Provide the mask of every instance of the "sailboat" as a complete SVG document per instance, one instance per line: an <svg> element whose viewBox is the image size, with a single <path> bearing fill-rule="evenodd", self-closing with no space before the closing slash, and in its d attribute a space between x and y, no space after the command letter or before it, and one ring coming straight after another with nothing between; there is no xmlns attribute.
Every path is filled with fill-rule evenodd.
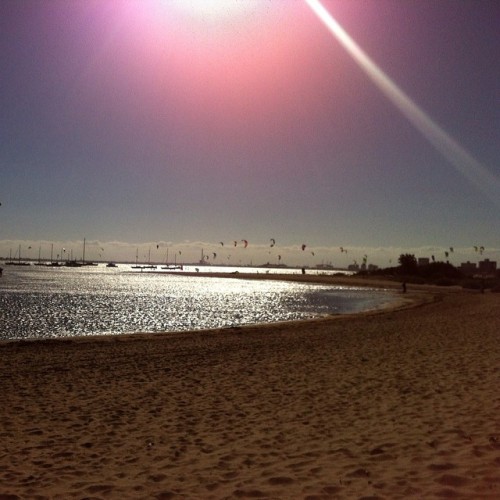
<svg viewBox="0 0 500 500"><path fill-rule="evenodd" d="M151 264L151 248L149 248L149 255L148 264L138 264L138 248L136 251L136 262L134 266L130 266L134 269L141 269L139 270L148 269L157 269L156 265Z"/></svg>
<svg viewBox="0 0 500 500"><path fill-rule="evenodd" d="M83 263L81 262L77 262L77 260L75 259L73 259L73 251L71 248L70 253L70 257L65 263L65 267L69 267L73 268L82 267ZM85 247L85 241L84 243L84 249Z"/></svg>
<svg viewBox="0 0 500 500"><path fill-rule="evenodd" d="M32 265L30 264L32 263L28 262L21 261L21 246L20 244L18 250L14 256L14 261L11 257L11 252L10 250L9 261L5 263L7 264L5 265L27 266ZM18 255L18 259L16 262L15 260L17 254Z"/></svg>
<svg viewBox="0 0 500 500"><path fill-rule="evenodd" d="M148 261L148 265L144 265L143 268L144 269L155 269L158 267L155 265L151 264L151 248L149 248L149 254Z"/></svg>
<svg viewBox="0 0 500 500"><path fill-rule="evenodd" d="M53 242L51 245L51 253L50 262L46 264L46 266L51 267L61 267L61 263L60 265L59 261L54 261L53 258Z"/></svg>
<svg viewBox="0 0 500 500"><path fill-rule="evenodd" d="M183 266L181 265L177 265L176 260L177 253L174 254L174 264L169 264L168 253L168 247L167 250L167 255L166 262L166 266L162 266L161 269L168 270L182 270L183 268Z"/></svg>
<svg viewBox="0 0 500 500"><path fill-rule="evenodd" d="M138 264L138 247L136 250L136 254L135 265L130 267L133 269L140 269L144 268L142 266Z"/></svg>
<svg viewBox="0 0 500 500"><path fill-rule="evenodd" d="M41 257L41 244L39 247L38 257L38 261L34 264L37 266L44 266L46 265L45 262L42 262Z"/></svg>
<svg viewBox="0 0 500 500"><path fill-rule="evenodd" d="M84 237L83 244L83 248L82 265L85 266L97 266L98 264L91 261L88 261L88 263L85 259L86 239Z"/></svg>
<svg viewBox="0 0 500 500"><path fill-rule="evenodd" d="M98 265L92 262L86 262L85 257L86 244L86 240L84 237L83 244L83 249L82 260L83 261L79 262L75 259L68 260L65 264L66 267L74 267L90 266L94 266ZM72 256L72 252L71 250L71 254Z"/></svg>

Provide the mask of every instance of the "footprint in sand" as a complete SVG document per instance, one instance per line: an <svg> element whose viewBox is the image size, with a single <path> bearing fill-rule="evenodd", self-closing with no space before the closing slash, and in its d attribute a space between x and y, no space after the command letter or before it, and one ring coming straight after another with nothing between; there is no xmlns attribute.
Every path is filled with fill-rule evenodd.
<svg viewBox="0 0 500 500"><path fill-rule="evenodd" d="M233 496L239 498L258 498L269 497L265 493L259 490L242 490L238 489L233 492Z"/></svg>
<svg viewBox="0 0 500 500"><path fill-rule="evenodd" d="M445 471L455 469L456 467L454 464L450 463L443 463L439 464L431 464L427 467L429 470L436 471Z"/></svg>
<svg viewBox="0 0 500 500"><path fill-rule="evenodd" d="M459 487L464 486L469 482L468 479L461 476L449 474L445 474L435 481L444 486Z"/></svg>
<svg viewBox="0 0 500 500"><path fill-rule="evenodd" d="M285 485L293 483L294 481L292 478L284 476L279 476L275 477L268 478L268 482L272 485Z"/></svg>

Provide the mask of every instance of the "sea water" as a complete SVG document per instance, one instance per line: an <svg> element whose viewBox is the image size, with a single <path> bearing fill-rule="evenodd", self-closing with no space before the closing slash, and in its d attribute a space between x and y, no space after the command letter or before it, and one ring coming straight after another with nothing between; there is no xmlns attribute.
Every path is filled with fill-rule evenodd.
<svg viewBox="0 0 500 500"><path fill-rule="evenodd" d="M129 265L120 265L115 268L108 268L103 265L77 268L34 266L8 266L0 278L0 340L45 338L143 332L165 332L184 331L303 319L328 314L350 313L380 307L394 298L390 292L363 288L298 283L275 280L251 280L213 277L189 276L174 273L134 272ZM254 272L267 272L257 268ZM242 272L250 271L246 267Z"/></svg>

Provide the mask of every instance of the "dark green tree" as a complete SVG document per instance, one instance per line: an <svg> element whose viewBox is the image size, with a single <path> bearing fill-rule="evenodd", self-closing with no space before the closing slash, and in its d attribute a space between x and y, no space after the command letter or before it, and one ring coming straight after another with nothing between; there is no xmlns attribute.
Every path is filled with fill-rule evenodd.
<svg viewBox="0 0 500 500"><path fill-rule="evenodd" d="M401 272L404 274L410 274L410 275L418 273L418 266L416 257L412 254L400 254L398 261L400 265Z"/></svg>

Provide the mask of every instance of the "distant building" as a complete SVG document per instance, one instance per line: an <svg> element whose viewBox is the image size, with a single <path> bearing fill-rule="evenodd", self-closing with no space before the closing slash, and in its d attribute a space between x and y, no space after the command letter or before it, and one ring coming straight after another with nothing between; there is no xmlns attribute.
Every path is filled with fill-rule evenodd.
<svg viewBox="0 0 500 500"><path fill-rule="evenodd" d="M419 257L417 261L418 266L425 266L430 264L430 259L426 257Z"/></svg>
<svg viewBox="0 0 500 500"><path fill-rule="evenodd" d="M353 271L358 272L360 270L360 266L356 263L348 265L347 269L350 271Z"/></svg>
<svg viewBox="0 0 500 500"><path fill-rule="evenodd" d="M368 271L374 271L378 269L378 266L374 264L368 264Z"/></svg>
<svg viewBox="0 0 500 500"><path fill-rule="evenodd" d="M464 275L471 276L477 273L477 265L468 261L465 263L461 263L459 269Z"/></svg>
<svg viewBox="0 0 500 500"><path fill-rule="evenodd" d="M485 261L480 261L479 264L479 273L485 275L494 275L496 272L497 266L497 262L495 261L491 261L488 259L483 260Z"/></svg>

